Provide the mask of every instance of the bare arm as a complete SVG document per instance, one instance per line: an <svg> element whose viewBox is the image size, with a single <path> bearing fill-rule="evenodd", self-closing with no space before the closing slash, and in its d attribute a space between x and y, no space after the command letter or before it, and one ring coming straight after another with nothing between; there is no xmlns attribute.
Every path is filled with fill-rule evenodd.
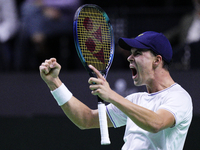
<svg viewBox="0 0 200 150"><path fill-rule="evenodd" d="M92 85L89 85L93 95L98 95L104 100L113 104L117 107L123 112L135 123L140 127L147 131L155 133L166 128L173 126L175 123L175 119L173 115L169 112L167 110L161 109L156 112L154 112L150 110L135 104L129 101L115 92L111 89L108 83L96 69L92 66L89 67L96 73L97 77L98 78L90 78L88 82ZM95 81L95 85L93 84Z"/></svg>
<svg viewBox="0 0 200 150"><path fill-rule="evenodd" d="M98 114L98 110L93 110L91 109L76 98L73 95L72 98L67 102L63 105L61 107L64 112L69 119L77 126L81 129L95 128L99 128L99 121ZM50 58L52 59L47 60L43 63L41 65L39 69L40 69L40 73L41 77L45 82L51 91L55 90L56 89L62 85L62 83L58 76L61 68L61 66L57 63L55 58ZM112 126L110 120L108 120L109 126Z"/></svg>
<svg viewBox="0 0 200 150"><path fill-rule="evenodd" d="M161 109L156 112L154 112L150 110L132 103L132 102L129 101L123 98L122 98L118 97L120 98L114 100L112 103L116 106L128 116L132 121L145 130L149 131L150 132L156 133L166 128L171 127L175 124L175 120L173 115L168 111L163 109Z"/></svg>

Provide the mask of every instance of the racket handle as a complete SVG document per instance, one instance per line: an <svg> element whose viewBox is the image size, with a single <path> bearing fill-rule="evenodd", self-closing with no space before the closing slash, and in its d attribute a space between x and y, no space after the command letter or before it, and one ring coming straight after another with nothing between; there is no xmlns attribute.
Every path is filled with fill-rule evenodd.
<svg viewBox="0 0 200 150"><path fill-rule="evenodd" d="M108 129L107 120L106 111L106 107L104 103L102 102L98 102L99 119L100 126L101 140L101 145L109 145L111 143L109 137Z"/></svg>

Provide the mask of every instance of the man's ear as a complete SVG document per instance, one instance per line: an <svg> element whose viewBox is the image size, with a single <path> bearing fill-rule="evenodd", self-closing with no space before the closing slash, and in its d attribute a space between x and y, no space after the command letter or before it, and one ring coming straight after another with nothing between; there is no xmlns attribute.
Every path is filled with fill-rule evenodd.
<svg viewBox="0 0 200 150"><path fill-rule="evenodd" d="M153 66L155 68L157 68L162 62L162 56L160 55L156 55L154 59Z"/></svg>

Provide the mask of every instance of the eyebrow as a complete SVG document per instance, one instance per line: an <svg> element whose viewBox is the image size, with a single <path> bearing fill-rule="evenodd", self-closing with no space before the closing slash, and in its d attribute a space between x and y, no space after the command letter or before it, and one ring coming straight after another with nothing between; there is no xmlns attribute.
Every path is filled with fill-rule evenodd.
<svg viewBox="0 0 200 150"><path fill-rule="evenodd" d="M139 49L135 48L133 49L135 53L137 51L141 52L152 51L148 49Z"/></svg>
<svg viewBox="0 0 200 150"><path fill-rule="evenodd" d="M152 50L146 49L136 49L142 52L150 51Z"/></svg>

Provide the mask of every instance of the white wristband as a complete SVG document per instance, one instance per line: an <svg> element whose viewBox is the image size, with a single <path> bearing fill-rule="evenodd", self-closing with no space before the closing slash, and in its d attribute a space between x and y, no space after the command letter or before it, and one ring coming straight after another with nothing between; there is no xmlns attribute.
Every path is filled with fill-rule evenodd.
<svg viewBox="0 0 200 150"><path fill-rule="evenodd" d="M62 85L53 91L51 91L51 93L56 100L59 106L61 106L70 100L72 96L72 94L64 84L62 84Z"/></svg>

